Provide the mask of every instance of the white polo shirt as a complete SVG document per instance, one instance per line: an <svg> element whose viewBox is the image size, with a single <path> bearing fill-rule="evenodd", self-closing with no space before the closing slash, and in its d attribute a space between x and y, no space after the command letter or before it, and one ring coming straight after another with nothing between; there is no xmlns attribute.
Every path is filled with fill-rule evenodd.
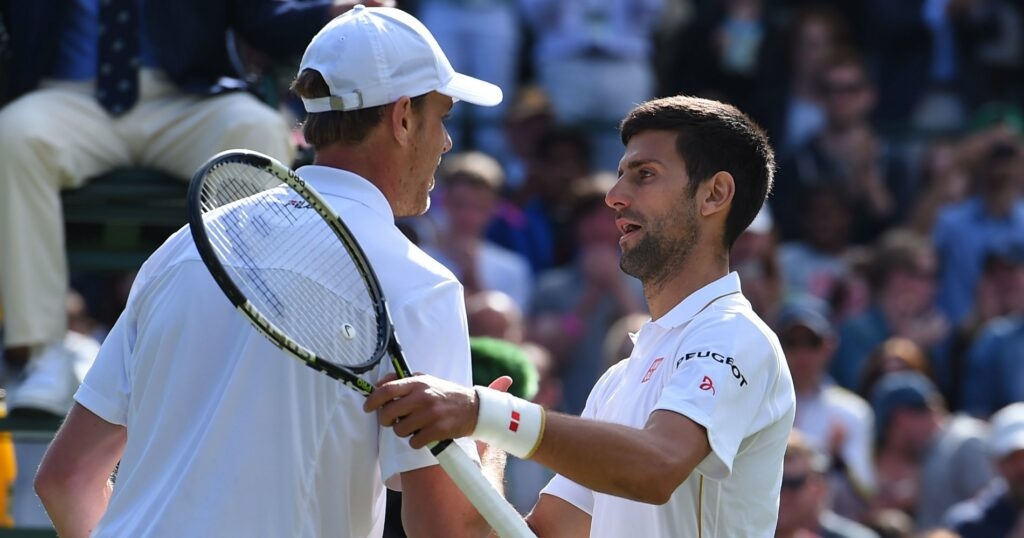
<svg viewBox="0 0 1024 538"><path fill-rule="evenodd" d="M129 436L109 505L93 536L279 536L284 537L381 536L385 498L383 478L437 463L428 450L415 451L388 428L378 428L375 415L362 412L363 396L286 355L257 333L224 297L199 258L187 228L174 234L140 269L125 310L105 342L94 365L76 395L76 400L106 421L126 426ZM325 167L305 167L298 171L342 215L371 260L388 299L393 321L413 369L471 385L470 359L462 288L449 271L409 242L395 226L390 206L375 186L354 174ZM471 440L459 444L476 458Z"/></svg>
<svg viewBox="0 0 1024 538"><path fill-rule="evenodd" d="M635 338L635 347L630 357L609 369L593 388L582 416L642 428L653 411L663 409L681 414L706 427L712 451L663 505L646 504L591 491L558 474L542 492L564 499L592 516L591 537L698 538L768 538L774 535L777 518L784 452L794 418L795 400L792 380L776 335L754 314L748 301L741 295L738 275L731 273L690 295L662 318L644 324Z"/></svg>

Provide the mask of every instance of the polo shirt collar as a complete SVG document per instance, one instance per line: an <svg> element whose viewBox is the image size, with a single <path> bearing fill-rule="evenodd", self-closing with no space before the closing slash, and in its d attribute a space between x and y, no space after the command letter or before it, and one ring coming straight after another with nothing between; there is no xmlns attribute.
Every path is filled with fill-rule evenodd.
<svg viewBox="0 0 1024 538"><path fill-rule="evenodd" d="M378 187L363 177L351 172L341 169L317 165L307 165L299 168L296 173L311 185L318 192L324 196L331 196L346 199L365 206L382 217L394 221L394 216L391 206Z"/></svg>
<svg viewBox="0 0 1024 538"><path fill-rule="evenodd" d="M732 272L704 286L687 297L659 319L651 322L661 327L667 329L679 326L691 320L712 303L723 297L741 292L740 281L737 272Z"/></svg>

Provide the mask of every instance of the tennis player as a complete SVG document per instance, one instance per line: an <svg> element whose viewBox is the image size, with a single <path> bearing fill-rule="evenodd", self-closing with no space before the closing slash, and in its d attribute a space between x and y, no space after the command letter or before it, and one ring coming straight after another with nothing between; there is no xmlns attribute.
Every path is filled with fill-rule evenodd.
<svg viewBox="0 0 1024 538"><path fill-rule="evenodd" d="M77 402L48 451L36 479L36 489L61 536L166 536L371 537L383 534L385 484L405 491L404 523L410 536L452 537L485 535L490 530L428 451L415 450L361 410L361 395L289 358L258 334L224 297L200 260L187 229L173 235L140 269L125 310L111 332L76 398ZM394 225L394 217L423 214L441 155L452 147L443 121L456 99L490 107L502 100L498 87L454 72L432 36L418 21L398 9L357 7L329 23L309 44L293 86L309 113L303 132L316 149L315 165L297 171L345 218L375 269L390 303L394 324L418 368L461 384L470 385L470 356L462 288L451 273L409 242ZM477 458L475 443L467 440L461 446ZM107 482L120 460L115 484Z"/></svg>
<svg viewBox="0 0 1024 538"><path fill-rule="evenodd" d="M732 106L708 100L679 96L645 102L630 112L621 126L625 152L620 162L619 179L607 195L621 233L621 269L642 281L651 316L636 335L632 356L609 369L593 388L581 418L543 411L539 406L487 388L468 389L426 376L387 383L365 402L367 410L378 410L381 423L390 424L401 417L394 430L418 447L431 440L469 435L498 446L519 457L533 459L559 473L544 490L527 520L540 536L645 537L771 537L776 527L784 453L794 417L794 387L777 337L755 314L742 294L738 275L729 271L729 247L757 214L772 185L774 158L764 133L746 116Z"/></svg>

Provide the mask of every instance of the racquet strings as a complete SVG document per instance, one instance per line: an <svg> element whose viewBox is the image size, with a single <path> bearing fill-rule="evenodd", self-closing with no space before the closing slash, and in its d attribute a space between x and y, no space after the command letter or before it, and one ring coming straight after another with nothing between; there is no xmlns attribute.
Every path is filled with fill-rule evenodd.
<svg viewBox="0 0 1024 538"><path fill-rule="evenodd" d="M227 162L209 170L202 185L201 200L205 229L213 251L230 279L255 309L281 332L325 361L352 369L369 368L379 360L384 347L373 296L352 256L327 222L294 190L269 171L248 164Z"/></svg>

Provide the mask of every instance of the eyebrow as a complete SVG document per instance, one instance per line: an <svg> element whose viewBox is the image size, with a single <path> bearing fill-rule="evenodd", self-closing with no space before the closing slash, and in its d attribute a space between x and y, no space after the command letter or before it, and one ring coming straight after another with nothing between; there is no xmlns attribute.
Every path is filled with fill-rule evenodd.
<svg viewBox="0 0 1024 538"><path fill-rule="evenodd" d="M657 164L663 166L665 165L657 159L651 158L645 159L636 159L629 161L626 165L626 169L633 170L648 164ZM618 171L620 177L624 171L620 168Z"/></svg>

